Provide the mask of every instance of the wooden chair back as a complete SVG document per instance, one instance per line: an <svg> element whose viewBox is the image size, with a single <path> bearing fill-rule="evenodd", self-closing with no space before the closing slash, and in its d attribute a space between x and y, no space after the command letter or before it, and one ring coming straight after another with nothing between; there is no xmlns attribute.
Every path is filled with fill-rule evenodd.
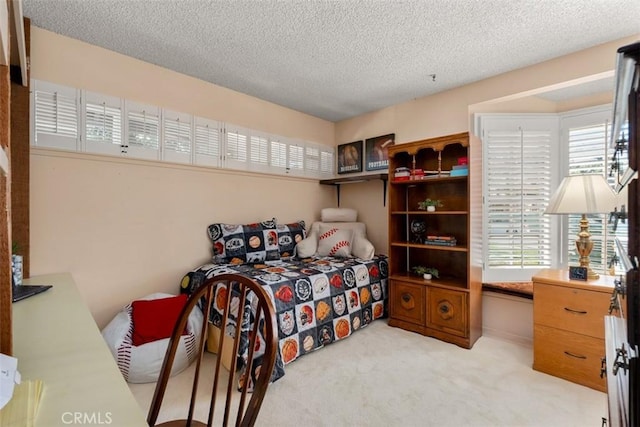
<svg viewBox="0 0 640 427"><path fill-rule="evenodd" d="M198 352L193 380L188 416L185 420L175 420L159 425L168 426L213 425L214 412L222 394L218 392L226 387L223 422L224 426L231 425L232 412L235 412L233 424L237 426L252 426L255 422L268 386L276 359L278 338L274 307L270 298L261 285L248 277L236 274L224 274L209 278L191 294L173 330L148 414L147 422L151 426L155 426L169 380L180 337L185 329L191 310L200 303L205 319L197 346ZM210 399L208 420L204 422L193 420L199 385L209 317L213 302L218 309L223 308L221 330L212 388L206 396ZM241 335L248 339L247 362L244 368L244 380L236 378L237 356ZM222 349L226 340L232 340L233 355L226 385L221 377ZM253 366L256 343L259 347L264 345L262 363L259 369ZM236 331L233 337L225 333L225 327L228 323L230 314L235 317ZM255 371L259 372L253 384L253 391L249 392L250 373Z"/></svg>

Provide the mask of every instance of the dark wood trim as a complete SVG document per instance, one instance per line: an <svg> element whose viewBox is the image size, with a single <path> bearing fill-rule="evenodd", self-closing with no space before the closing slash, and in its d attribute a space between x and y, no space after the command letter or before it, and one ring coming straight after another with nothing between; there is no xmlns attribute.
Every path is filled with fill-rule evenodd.
<svg viewBox="0 0 640 427"><path fill-rule="evenodd" d="M10 177L0 173L0 352L12 356L12 321L11 280L11 234ZM0 111L0 149L7 149L7 156L10 157L10 124L10 72L8 66L0 66Z"/></svg>
<svg viewBox="0 0 640 427"><path fill-rule="evenodd" d="M19 254L23 256L23 274L24 278L30 277L30 186L30 92L29 81L26 86L22 85L22 76L19 67L12 65L11 100L11 162L12 166L11 181L12 233L12 242L17 244ZM27 57L30 58L30 22L29 18L24 18L25 46ZM30 69L27 74L29 80Z"/></svg>

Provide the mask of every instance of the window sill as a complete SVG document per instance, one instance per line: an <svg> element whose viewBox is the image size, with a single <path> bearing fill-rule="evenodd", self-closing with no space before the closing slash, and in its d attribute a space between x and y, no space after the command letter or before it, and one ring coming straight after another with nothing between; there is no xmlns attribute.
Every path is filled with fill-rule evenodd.
<svg viewBox="0 0 640 427"><path fill-rule="evenodd" d="M483 283L483 291L490 291L529 299L533 299L533 282L497 282L495 283Z"/></svg>

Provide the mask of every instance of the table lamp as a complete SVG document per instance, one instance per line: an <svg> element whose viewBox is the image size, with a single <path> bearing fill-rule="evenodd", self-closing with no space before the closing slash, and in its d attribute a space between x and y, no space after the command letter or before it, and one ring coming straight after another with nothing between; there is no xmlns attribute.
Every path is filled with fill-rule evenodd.
<svg viewBox="0 0 640 427"><path fill-rule="evenodd" d="M603 214L612 212L616 204L616 196L602 174L586 174L565 177L551 198L545 214L581 214L580 229L576 243L577 252L580 256L579 260L580 266L587 269L588 279L596 279L600 276L589 268L589 257L593 247L593 243L590 239L589 227L586 214Z"/></svg>

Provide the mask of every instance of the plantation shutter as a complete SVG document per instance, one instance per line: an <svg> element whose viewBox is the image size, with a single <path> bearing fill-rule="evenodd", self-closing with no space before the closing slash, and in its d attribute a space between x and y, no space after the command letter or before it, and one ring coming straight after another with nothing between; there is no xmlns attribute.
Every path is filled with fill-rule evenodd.
<svg viewBox="0 0 640 427"><path fill-rule="evenodd" d="M78 129L80 105L79 93L77 89L55 84L34 80L32 94L34 140L33 145L41 147L55 148L74 151L79 149L79 133Z"/></svg>
<svg viewBox="0 0 640 427"><path fill-rule="evenodd" d="M199 165L217 167L221 167L221 157L220 159L222 134L219 122L198 117L195 118L195 157L194 162Z"/></svg>
<svg viewBox="0 0 640 427"><path fill-rule="evenodd" d="M276 139L271 140L271 152L270 163L274 171L278 171L281 173L285 173L287 165L287 145L286 143Z"/></svg>
<svg viewBox="0 0 640 427"><path fill-rule="evenodd" d="M290 139L198 117L124 99L41 81L33 79L31 84L32 88L30 104L31 144L35 146L61 149L78 152L86 152L200 165L205 166L256 171L283 175L288 174L318 178L333 178L334 162L334 147Z"/></svg>
<svg viewBox="0 0 640 427"><path fill-rule="evenodd" d="M128 101L126 103L127 131L127 138L126 151L130 156L147 159L159 159L159 130L160 132L159 108L151 106Z"/></svg>
<svg viewBox="0 0 640 427"><path fill-rule="evenodd" d="M555 176L552 172L552 159L557 139L557 120L545 117L528 119L520 118L493 118L482 119L482 135L484 150L484 231L483 242L485 271L483 281L510 280L530 280L531 275L540 269L550 267L552 262L551 218L543 213L549 201Z"/></svg>
<svg viewBox="0 0 640 427"><path fill-rule="evenodd" d="M247 169L248 158L247 157L249 131L239 127L231 125L226 125L226 143L225 148L226 152L225 161L225 167L233 169Z"/></svg>
<svg viewBox="0 0 640 427"><path fill-rule="evenodd" d="M313 177L320 178L320 151L319 147L307 143L307 144L304 150L304 167L305 175L309 177Z"/></svg>
<svg viewBox="0 0 640 427"><path fill-rule="evenodd" d="M261 135L254 132L250 137L249 155L250 163L250 169L256 171L267 172L269 169L269 161L268 157L269 145L269 140L267 136Z"/></svg>
<svg viewBox="0 0 640 427"><path fill-rule="evenodd" d="M614 149L608 143L611 130L610 121L610 108L598 111L591 111L581 114L571 115L563 119L563 129L568 142L568 175L593 174L600 174L606 177L611 187L615 188L617 181L617 171L611 168ZM614 223L609 221L609 214L588 214L590 238L594 245L590 257L590 267L596 272L605 273L613 263L615 252L615 238L618 237L626 247L627 235L627 222L618 221L615 231L613 227ZM569 265L579 265L579 255L576 249L575 242L580 228L579 223L582 215L567 215L567 231L565 235L565 244L567 248ZM622 156L621 166L623 170L628 161L626 150ZM620 205L627 202L623 201Z"/></svg>
<svg viewBox="0 0 640 427"><path fill-rule="evenodd" d="M103 154L118 155L122 154L123 116L123 104L120 98L112 97L86 91L84 95L84 117L85 143L86 151Z"/></svg>
<svg viewBox="0 0 640 427"><path fill-rule="evenodd" d="M192 116L187 114L167 110L163 110L163 159L167 161L182 163L191 163L192 129Z"/></svg>
<svg viewBox="0 0 640 427"><path fill-rule="evenodd" d="M320 154L320 176L323 178L332 178L334 175L334 151L327 148L322 148Z"/></svg>
<svg viewBox="0 0 640 427"><path fill-rule="evenodd" d="M302 145L294 143L289 143L288 148L287 173L294 175L304 175L304 148Z"/></svg>

